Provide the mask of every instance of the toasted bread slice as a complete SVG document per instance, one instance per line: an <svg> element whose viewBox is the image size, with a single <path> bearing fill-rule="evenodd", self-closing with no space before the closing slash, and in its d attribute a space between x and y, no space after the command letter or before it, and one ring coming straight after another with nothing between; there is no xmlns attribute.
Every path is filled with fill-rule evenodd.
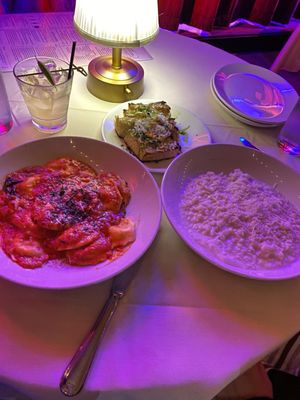
<svg viewBox="0 0 300 400"><path fill-rule="evenodd" d="M115 129L119 137L123 138L127 135L130 130L134 128L134 126L136 119L131 117L125 117L121 118L117 116L115 119Z"/></svg>
<svg viewBox="0 0 300 400"><path fill-rule="evenodd" d="M146 146L135 137L130 135L126 135L124 139L125 143L132 153L136 155L141 161L156 161L173 158L180 153L180 146L172 140L170 140L165 142L160 146L147 144L149 145Z"/></svg>
<svg viewBox="0 0 300 400"><path fill-rule="evenodd" d="M175 119L171 117L171 110L165 101L146 104L140 103L129 103L127 110L123 110L123 117L117 116L115 120L115 128L116 132L124 141L127 146L131 151L135 155L142 161L151 161L172 158L180 153L181 149L178 141L179 131L176 126Z"/></svg>
<svg viewBox="0 0 300 400"><path fill-rule="evenodd" d="M167 105L167 103L163 101L158 101L160 102L155 102L147 104L139 103L129 103L128 106L128 110L124 110L123 112L124 116L129 117L133 116L136 118L141 118L146 117L152 114L162 114L169 118L171 117L171 109L169 105Z"/></svg>

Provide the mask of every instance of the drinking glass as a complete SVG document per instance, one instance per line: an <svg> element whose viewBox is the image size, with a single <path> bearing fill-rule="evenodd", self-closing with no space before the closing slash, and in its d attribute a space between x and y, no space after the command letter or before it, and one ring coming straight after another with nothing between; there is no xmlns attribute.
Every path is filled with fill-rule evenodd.
<svg viewBox="0 0 300 400"><path fill-rule="evenodd" d="M12 126L13 124L11 112L7 94L2 74L0 73L0 135L2 135L8 132Z"/></svg>
<svg viewBox="0 0 300 400"><path fill-rule="evenodd" d="M27 107L31 115L33 125L40 131L46 133L55 133L64 129L67 124L67 116L74 71L72 70L69 77L69 64L60 59L41 56L36 56L18 62L14 67L13 71ZM41 62L44 67L41 68Z"/></svg>
<svg viewBox="0 0 300 400"><path fill-rule="evenodd" d="M300 113L300 97L299 99L280 132L278 138L278 144L281 149L290 154L300 156L300 133L299 129Z"/></svg>

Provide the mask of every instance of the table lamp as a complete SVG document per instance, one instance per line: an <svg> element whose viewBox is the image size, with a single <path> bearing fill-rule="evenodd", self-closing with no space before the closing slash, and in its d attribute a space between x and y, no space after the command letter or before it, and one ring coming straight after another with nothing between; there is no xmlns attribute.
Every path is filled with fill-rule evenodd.
<svg viewBox="0 0 300 400"><path fill-rule="evenodd" d="M76 4L74 18L74 24L76 29L82 36L95 42L103 44L112 48L112 54L108 56L101 56L94 59L90 62L88 69L87 88L93 95L104 100L117 103L132 100L140 97L143 92L143 84L144 72L142 66L134 60L126 57L122 57L122 48L137 47L142 46L154 39L158 32L159 27L158 22L158 11L157 0L76 0Z"/></svg>

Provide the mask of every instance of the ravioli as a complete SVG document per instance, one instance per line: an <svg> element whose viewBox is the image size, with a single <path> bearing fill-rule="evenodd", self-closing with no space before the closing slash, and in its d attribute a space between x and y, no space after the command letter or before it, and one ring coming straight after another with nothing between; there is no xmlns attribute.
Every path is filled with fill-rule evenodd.
<svg viewBox="0 0 300 400"><path fill-rule="evenodd" d="M126 207L130 201L131 195L127 182L118 175L105 171L98 172L88 165L80 161L66 157L62 157L51 161L43 166L35 166L23 168L7 175L0 193L0 220L1 246L6 255L22 267L32 269L40 267L51 259L59 259L67 263L80 266L97 264L108 259L113 259L116 254L122 254L135 239L135 225L126 215Z"/></svg>

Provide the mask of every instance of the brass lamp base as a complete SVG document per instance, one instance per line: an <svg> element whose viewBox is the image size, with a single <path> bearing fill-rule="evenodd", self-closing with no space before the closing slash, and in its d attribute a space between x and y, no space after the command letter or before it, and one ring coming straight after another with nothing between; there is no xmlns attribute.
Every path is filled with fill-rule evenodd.
<svg viewBox="0 0 300 400"><path fill-rule="evenodd" d="M98 57L92 60L88 67L87 89L95 96L103 100L115 103L125 102L136 99L142 95L144 88L143 83L144 71L141 65L129 58L124 57L115 64L112 56L106 56L102 57Z"/></svg>

